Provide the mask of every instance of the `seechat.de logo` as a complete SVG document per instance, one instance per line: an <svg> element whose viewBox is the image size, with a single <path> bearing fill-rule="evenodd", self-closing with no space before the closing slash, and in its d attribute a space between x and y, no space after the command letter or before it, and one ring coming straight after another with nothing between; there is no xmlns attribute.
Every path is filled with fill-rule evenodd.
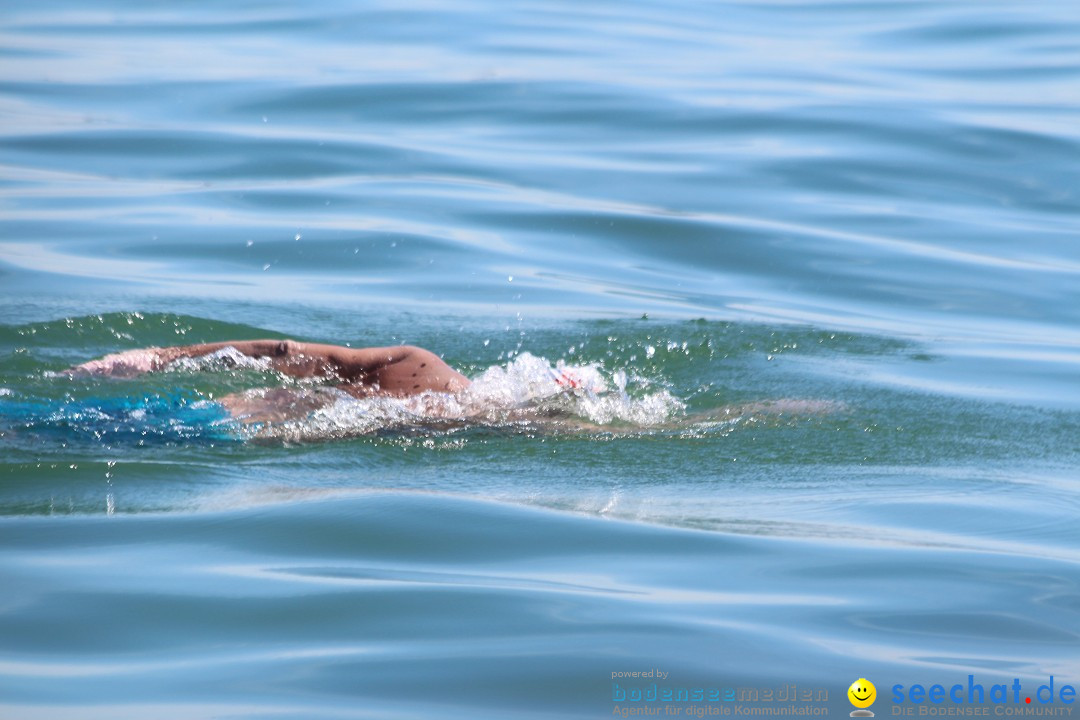
<svg viewBox="0 0 1080 720"><path fill-rule="evenodd" d="M847 692L849 700L856 709L850 713L850 717L874 717L874 713L868 709L876 699L876 688L871 682L864 678L860 678L852 683Z"/></svg>

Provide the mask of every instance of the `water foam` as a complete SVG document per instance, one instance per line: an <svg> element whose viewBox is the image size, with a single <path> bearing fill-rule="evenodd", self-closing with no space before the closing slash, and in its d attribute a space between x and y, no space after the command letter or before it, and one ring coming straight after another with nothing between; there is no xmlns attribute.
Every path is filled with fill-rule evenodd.
<svg viewBox="0 0 1080 720"><path fill-rule="evenodd" d="M169 371L208 372L216 372L235 369L248 369L260 371L268 371L273 368L269 358L254 358L242 353L234 347L228 346L214 352L199 356L179 358L168 363L164 370Z"/></svg>
<svg viewBox="0 0 1080 720"><path fill-rule="evenodd" d="M552 426L597 430L655 426L684 411L685 405L668 391L640 378L629 381L625 370L607 374L598 364L570 365L560 360L553 365L545 359L524 352L506 365L490 367L472 380L471 386L456 394L429 392L404 398L374 396L357 398L333 387L298 389L297 393L320 393L324 399L322 406L299 417L259 425L253 432L255 437L291 441L310 441L369 434L385 430L413 428L437 431L479 424L523 424L536 429Z"/></svg>

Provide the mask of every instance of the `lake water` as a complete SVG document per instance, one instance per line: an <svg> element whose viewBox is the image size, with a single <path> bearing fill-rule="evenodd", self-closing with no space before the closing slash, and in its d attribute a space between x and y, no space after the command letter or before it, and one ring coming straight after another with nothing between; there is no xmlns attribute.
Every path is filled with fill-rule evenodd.
<svg viewBox="0 0 1080 720"><path fill-rule="evenodd" d="M602 718L626 708L697 717L737 708L847 716L849 684L861 677L876 683L878 717L897 712L892 686L1022 683L1023 693L990 711L1075 709L1023 701L1043 683L1080 685L1080 9L1071 1L605 3L165 3L9 2L0 15L0 716L16 718ZM204 413L215 396L283 381L256 368L185 367L128 380L69 378L56 371L120 349L265 336L362 345L421 344L537 419L438 420L396 403L354 403L255 438ZM649 687L736 689L738 701L651 701ZM553 388L550 373L565 370L593 376L582 389Z"/></svg>

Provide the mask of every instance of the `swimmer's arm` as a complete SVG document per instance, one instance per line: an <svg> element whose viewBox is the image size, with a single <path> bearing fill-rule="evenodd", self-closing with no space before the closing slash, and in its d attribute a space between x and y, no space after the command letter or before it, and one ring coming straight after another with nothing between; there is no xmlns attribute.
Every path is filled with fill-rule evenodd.
<svg viewBox="0 0 1080 720"><path fill-rule="evenodd" d="M427 389L458 389L469 384L467 378L455 371L431 351L410 345L363 348L351 348L335 345L299 342L292 340L258 340L254 341L225 342L163 349L166 364L177 357L197 357L229 346L250 357L269 359L274 369L285 374L300 377L334 377L351 383L370 384L398 390L410 390L415 386Z"/></svg>
<svg viewBox="0 0 1080 720"><path fill-rule="evenodd" d="M450 384L463 387L468 384L468 380L445 364L438 356L424 349L406 345L374 348L350 348L334 345L300 342L292 340L247 340L125 351L71 368L68 372L127 377L163 369L177 359L200 357L230 347L247 356L258 359L267 358L275 370L295 377L336 377L350 382L373 383L384 385L398 380L402 388L419 375L425 376L423 383L432 387ZM386 373L392 365L396 371Z"/></svg>
<svg viewBox="0 0 1080 720"><path fill-rule="evenodd" d="M287 357L297 343L290 340L250 340L246 341L229 341L160 348L149 348L154 354L157 362L153 369L160 369L177 359L201 357L229 347L233 348L242 354L256 359L263 358Z"/></svg>
<svg viewBox="0 0 1080 720"><path fill-rule="evenodd" d="M157 349L159 363L154 369L158 369L177 359L203 356L227 348L232 348L244 355L256 359L269 359L272 368L285 374L297 377L339 377L346 365L343 358L350 349L336 346L286 340L274 340L228 341Z"/></svg>
<svg viewBox="0 0 1080 720"><path fill-rule="evenodd" d="M333 345L310 343L293 343L291 350L296 356L315 360L331 374L350 382L379 382L379 371L422 353L432 354L425 350L411 346L402 345L398 346L363 348L351 348Z"/></svg>
<svg viewBox="0 0 1080 720"><path fill-rule="evenodd" d="M257 359L268 358L274 369L285 374L298 377L337 377L347 380L361 379L387 365L398 362L418 349L407 346L356 349L333 345L286 340L272 340L229 341L153 349L155 356L154 370L161 369L177 359L199 357L230 347L247 356Z"/></svg>
<svg viewBox="0 0 1080 720"><path fill-rule="evenodd" d="M163 369L170 363L178 359L198 357L216 352L230 346L243 354L255 358L273 358L275 368L279 357L283 359L295 354L296 343L288 340L253 340L249 341L231 341L159 348L155 347L124 351L112 354L74 366L66 371L71 374L102 375L116 377L130 377Z"/></svg>
<svg viewBox="0 0 1080 720"><path fill-rule="evenodd" d="M279 372L296 377L330 377L361 385L371 385L398 390L406 390L416 386L426 389L448 389L451 385L456 388L468 385L468 380L445 364L438 356L425 349L406 345L369 348L351 348L335 345L299 342L292 340L257 340L253 341L225 342L163 349L166 364L177 357L197 357L231 346L248 357L269 359L272 367Z"/></svg>

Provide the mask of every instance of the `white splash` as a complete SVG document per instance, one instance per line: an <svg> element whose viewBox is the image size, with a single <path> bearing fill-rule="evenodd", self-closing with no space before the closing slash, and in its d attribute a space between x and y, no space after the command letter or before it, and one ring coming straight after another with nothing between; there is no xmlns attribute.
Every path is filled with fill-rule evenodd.
<svg viewBox="0 0 1080 720"><path fill-rule="evenodd" d="M605 373L599 365L569 365L560 360L553 365L545 359L524 352L507 365L490 367L474 379L469 387L456 394L429 392L405 398L381 397L355 397L335 388L302 388L294 391L305 395L294 404L298 407L310 406L315 393L322 399L319 407L280 422L252 423L255 437L287 441L325 440L400 428L450 429L472 424L526 423L537 426L554 423L589 430L603 430L606 425L645 427L662 424L684 410L684 404L665 389L656 389L639 380L632 396L628 389L626 372Z"/></svg>
<svg viewBox="0 0 1080 720"><path fill-rule="evenodd" d="M169 363L164 369L170 371L213 372L234 369L250 369L262 371L267 371L272 368L270 358L253 358L242 353L232 346L228 346L212 353L192 358L180 358Z"/></svg>

